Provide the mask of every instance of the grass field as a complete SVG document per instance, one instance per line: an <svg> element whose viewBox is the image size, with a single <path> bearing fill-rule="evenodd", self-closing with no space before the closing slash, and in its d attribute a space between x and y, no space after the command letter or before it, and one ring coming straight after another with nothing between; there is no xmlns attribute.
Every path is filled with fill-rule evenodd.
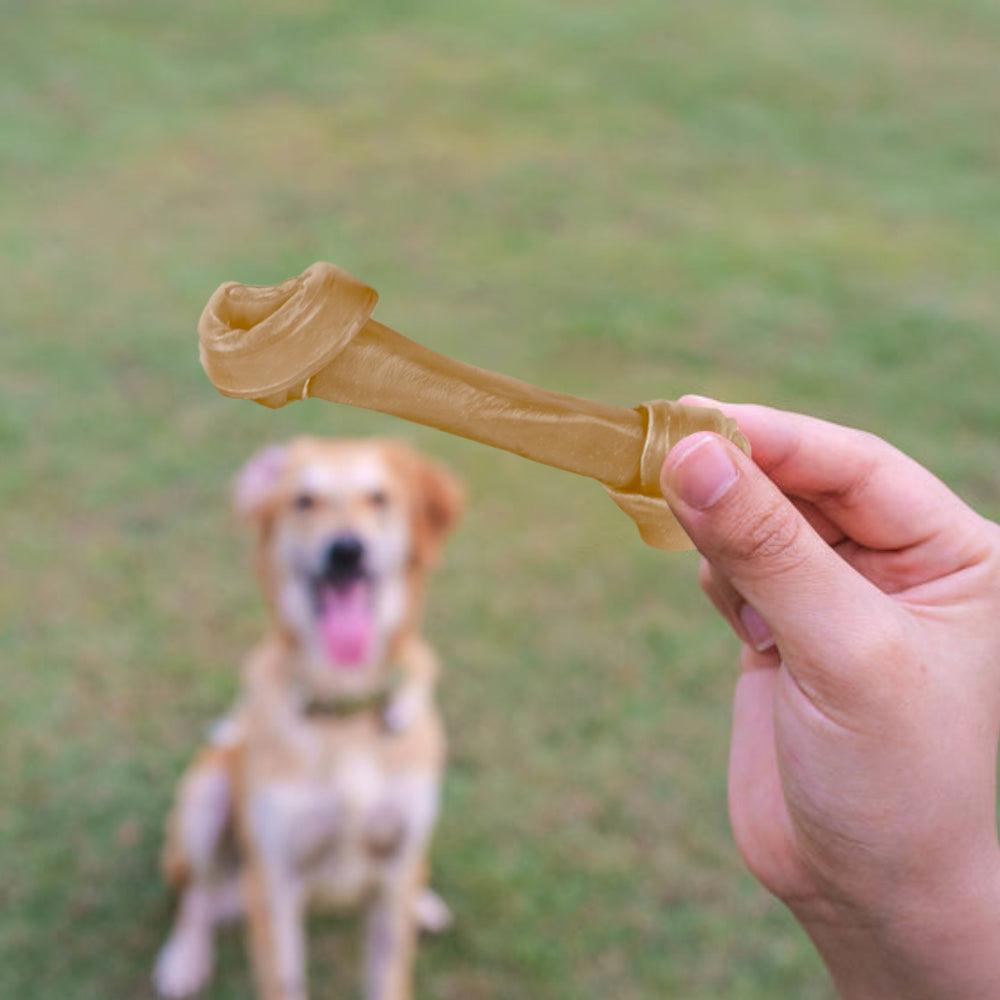
<svg viewBox="0 0 1000 1000"><path fill-rule="evenodd" d="M256 446L303 431L400 434L451 463L470 486L470 512L431 595L429 630L449 666L442 696L454 747L435 859L437 883L458 914L457 931L421 950L418 996L446 1000L831 997L822 969L793 921L743 872L727 832L724 765L735 644L695 588L693 556L651 552L595 485L374 415L311 403L276 412L217 397L198 366L193 325L208 294L223 279L276 282L321 257L339 262L381 290L379 317L439 350L553 387L623 403L693 391L802 409L881 432L925 462L992 517L1000 512L1000 8L991 0L574 2L152 3L41 1L0 4L0 659L0 996L50 1000L148 998L148 973L171 907L155 871L160 827L174 780L212 717L233 694L239 657L261 629L260 602L226 504L228 476ZM354 996L356 928L341 919L315 925L312 970L316 996ZM213 998L246 998L249 981L239 938L228 935Z"/></svg>

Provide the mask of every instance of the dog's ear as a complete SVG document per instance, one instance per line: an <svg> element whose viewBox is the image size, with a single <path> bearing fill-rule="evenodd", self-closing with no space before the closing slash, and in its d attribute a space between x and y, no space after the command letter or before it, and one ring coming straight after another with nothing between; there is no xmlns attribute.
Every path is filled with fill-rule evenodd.
<svg viewBox="0 0 1000 1000"><path fill-rule="evenodd" d="M287 458L287 445L268 445L252 455L237 474L234 480L232 494L234 510L240 519L250 521L260 518L266 510L283 473Z"/></svg>
<svg viewBox="0 0 1000 1000"><path fill-rule="evenodd" d="M412 555L414 565L423 568L431 567L435 562L445 539L460 518L464 508L465 491L458 479L441 463L424 457L402 442L390 440L384 442L384 453L405 481L411 502Z"/></svg>
<svg viewBox="0 0 1000 1000"><path fill-rule="evenodd" d="M435 564L444 541L460 519L465 506L465 492L463 486L450 470L440 463L421 456L415 456L415 485L414 552L419 563L429 567Z"/></svg>

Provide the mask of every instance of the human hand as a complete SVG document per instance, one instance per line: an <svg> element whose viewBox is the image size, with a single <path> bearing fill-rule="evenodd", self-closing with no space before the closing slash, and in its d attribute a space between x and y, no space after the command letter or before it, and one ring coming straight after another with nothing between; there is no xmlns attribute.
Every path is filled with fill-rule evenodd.
<svg viewBox="0 0 1000 1000"><path fill-rule="evenodd" d="M667 455L662 474L663 494L702 554L701 585L743 642L733 713L729 785L730 814L737 845L754 876L787 904L816 943L841 993L848 998L980 998L1000 996L1000 867L996 807L997 744L1000 731L1000 527L976 514L928 471L877 437L810 418L757 406L717 404L691 396L685 402L717 405L736 420L752 444L753 461L720 437L703 432L684 439Z"/></svg>

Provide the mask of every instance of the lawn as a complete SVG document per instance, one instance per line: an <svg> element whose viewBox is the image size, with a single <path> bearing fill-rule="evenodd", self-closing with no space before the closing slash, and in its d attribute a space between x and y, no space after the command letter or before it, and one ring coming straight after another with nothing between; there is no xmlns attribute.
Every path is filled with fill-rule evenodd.
<svg viewBox="0 0 1000 1000"><path fill-rule="evenodd" d="M148 973L171 909L155 870L161 824L175 779L212 718L234 693L238 661L263 624L245 545L226 507L229 476L258 445L302 432L402 435L450 463L470 487L470 511L432 590L428 629L448 667L442 695L453 747L435 855L436 882L457 913L457 930L421 949L418 995L429 1000L831 998L822 967L791 918L743 872L726 824L725 765L735 643L695 587L695 557L652 552L594 484L376 415L310 402L275 412L217 396L198 366L194 326L203 303L222 279L275 282L322 258L342 264L380 289L379 317L438 350L561 390L626 404L691 391L806 410L883 433L936 471L986 514L1000 516L1000 10L993 0L509 2L64 2L39 0L0 7L0 657L0 996L50 1000L149 998ZM312 970L316 996L355 996L355 924L339 919L314 925ZM239 935L229 934L211 998L246 998L249 981Z"/></svg>

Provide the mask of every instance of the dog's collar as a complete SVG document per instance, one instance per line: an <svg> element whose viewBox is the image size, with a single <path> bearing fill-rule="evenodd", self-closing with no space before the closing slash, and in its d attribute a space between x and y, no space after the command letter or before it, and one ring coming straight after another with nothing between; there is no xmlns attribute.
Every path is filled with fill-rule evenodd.
<svg viewBox="0 0 1000 1000"><path fill-rule="evenodd" d="M343 718L371 711L381 712L386 708L401 681L401 672L398 667L393 667L389 671L385 682L369 693L357 696L344 696L324 698L316 696L302 698L300 713L307 718L319 719L330 718Z"/></svg>

